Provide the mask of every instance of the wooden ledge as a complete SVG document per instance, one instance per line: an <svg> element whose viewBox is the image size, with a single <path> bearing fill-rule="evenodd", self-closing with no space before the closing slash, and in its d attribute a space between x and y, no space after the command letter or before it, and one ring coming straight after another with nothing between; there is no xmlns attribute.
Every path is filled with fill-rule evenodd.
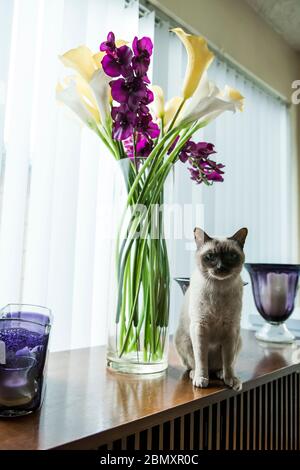
<svg viewBox="0 0 300 470"><path fill-rule="evenodd" d="M0 419L0 450L29 449L79 448L84 449L96 448L102 444L160 423L165 420L222 400L237 394L223 386L221 382L216 381L207 389L202 390L193 388L186 372L179 362L173 347L171 345L169 367L167 371L159 375L133 376L111 372L105 368L105 347L97 347L61 352L51 353L49 359L48 382L45 400L41 411L31 416L6 420ZM279 348L265 345L256 341L253 332L243 330L243 347L239 358L237 370L243 382L244 391L300 370L300 342Z"/></svg>

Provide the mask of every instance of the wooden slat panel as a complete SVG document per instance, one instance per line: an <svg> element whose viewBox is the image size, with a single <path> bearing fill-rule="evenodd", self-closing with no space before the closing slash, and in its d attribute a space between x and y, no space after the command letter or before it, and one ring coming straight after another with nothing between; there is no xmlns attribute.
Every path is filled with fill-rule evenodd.
<svg viewBox="0 0 300 470"><path fill-rule="evenodd" d="M149 428L147 431L147 450L151 450L152 448L152 428Z"/></svg>
<svg viewBox="0 0 300 470"><path fill-rule="evenodd" d="M233 450L236 450L237 444L237 398L236 394L233 398Z"/></svg>
<svg viewBox="0 0 300 470"><path fill-rule="evenodd" d="M283 450L283 428L284 424L283 419L283 378L280 378L280 418L281 418L280 422L280 426L279 430L280 434L280 450Z"/></svg>
<svg viewBox="0 0 300 470"><path fill-rule="evenodd" d="M137 450L147 445L147 450L159 449L164 451L168 445L170 450L174 450L175 444L181 450L188 449L193 450L203 449L214 450L227 449L268 450L279 449L296 450L300 448L300 373L294 373L257 387L222 401L163 422L148 429L127 435L106 444L107 450L120 449L125 450L129 448ZM195 447L195 442L199 442L199 447Z"/></svg>
<svg viewBox="0 0 300 470"><path fill-rule="evenodd" d="M279 428L278 424L279 418L279 409L280 405L279 398L279 380L276 380L275 385L275 429L275 450L278 450L279 446Z"/></svg>
<svg viewBox="0 0 300 470"><path fill-rule="evenodd" d="M221 438L220 434L221 418L221 405L219 402L217 405L216 426L216 450L220 450L220 444Z"/></svg>
<svg viewBox="0 0 300 470"><path fill-rule="evenodd" d="M134 434L134 450L140 450L140 432L138 432Z"/></svg>
<svg viewBox="0 0 300 470"><path fill-rule="evenodd" d="M270 393L269 415L270 429L270 450L273 450L274 431L273 425L274 427L273 418L273 406L274 408L273 395L274 387L275 383L273 382L272 381L269 385Z"/></svg>
<svg viewBox="0 0 300 470"><path fill-rule="evenodd" d="M170 450L174 450L174 421L173 418L170 422Z"/></svg>
<svg viewBox="0 0 300 470"><path fill-rule="evenodd" d="M212 450L212 433L213 435L212 428L212 406L211 404L208 408L208 424L207 428L208 436L207 440L208 450Z"/></svg>
<svg viewBox="0 0 300 470"><path fill-rule="evenodd" d="M300 375L296 373L295 372L294 389L294 394L295 398L294 402L295 410L295 450L299 450L300 448L299 435L300 437L299 427L300 423L299 414L300 413L299 406L300 394L300 390L298 387L298 380Z"/></svg>
<svg viewBox="0 0 300 470"><path fill-rule="evenodd" d="M126 450L127 448L127 438L125 437L124 436L121 440L121 450Z"/></svg>
<svg viewBox="0 0 300 470"><path fill-rule="evenodd" d="M199 450L203 450L204 446L204 440L203 442L204 432L203 414L203 410L201 407L200 412L199 430Z"/></svg>
<svg viewBox="0 0 300 470"><path fill-rule="evenodd" d="M225 446L226 450L229 450L229 446L230 442L229 443L230 429L230 402L228 398L226 401L226 429Z"/></svg>
<svg viewBox="0 0 300 470"><path fill-rule="evenodd" d="M194 413L191 413L190 416L190 437L189 448L190 450L194 450L194 425L195 417Z"/></svg>
<svg viewBox="0 0 300 470"><path fill-rule="evenodd" d="M250 394L250 390L249 390L245 393L247 393L247 415L246 436L246 449L249 450L250 450L250 413L251 409Z"/></svg>
<svg viewBox="0 0 300 470"><path fill-rule="evenodd" d="M297 424L298 432L298 446L297 450L300 450L300 428L299 430L300 424L300 373L298 373L297 376L297 395L296 393L297 399L297 412L298 426Z"/></svg>
<svg viewBox="0 0 300 470"><path fill-rule="evenodd" d="M255 450L256 450L256 433L257 435L256 428L257 424L256 415L257 411L256 406L257 406L256 395L256 389L253 389L253 408L252 412L253 422L253 440L252 449Z"/></svg>
<svg viewBox="0 0 300 470"><path fill-rule="evenodd" d="M244 393L241 393L240 396L240 411L239 409L240 417L240 425L239 429L240 435L240 442L239 447L240 445L240 450L243 450L244 448L244 407Z"/></svg>
<svg viewBox="0 0 300 470"><path fill-rule="evenodd" d="M180 419L180 450L184 450L184 416L181 416Z"/></svg>
<svg viewBox="0 0 300 470"><path fill-rule="evenodd" d="M268 422L269 418L268 403L269 403L268 396L269 392L268 388L269 384L265 384L262 388L262 392L264 395L264 445L263 449L266 450L268 450L268 446L269 430Z"/></svg>
<svg viewBox="0 0 300 470"><path fill-rule="evenodd" d="M259 408L258 417L259 422L258 435L258 449L261 450L262 450L262 386L259 386L257 390L258 392L258 410Z"/></svg>
<svg viewBox="0 0 300 470"><path fill-rule="evenodd" d="M163 441L164 433L163 424L160 424L159 427L159 450L163 450Z"/></svg>
<svg viewBox="0 0 300 470"><path fill-rule="evenodd" d="M286 375L284 378L284 387L285 391L284 393L285 413L285 450L288 450L289 448L289 415L288 408L289 410L288 395L288 378Z"/></svg>
<svg viewBox="0 0 300 470"><path fill-rule="evenodd" d="M292 373L289 377L289 382L288 386L289 390L289 417L290 415L289 422L289 446L290 450L294 450L294 435L293 422L294 418L293 413L294 404L293 389L293 375Z"/></svg>

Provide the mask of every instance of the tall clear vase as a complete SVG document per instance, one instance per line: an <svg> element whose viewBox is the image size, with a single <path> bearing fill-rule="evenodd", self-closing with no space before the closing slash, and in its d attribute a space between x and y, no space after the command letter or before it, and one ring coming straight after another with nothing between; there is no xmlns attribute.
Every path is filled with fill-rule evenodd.
<svg viewBox="0 0 300 470"><path fill-rule="evenodd" d="M143 374L160 372L166 369L168 364L168 337L170 290L170 278L168 257L164 226L164 205L165 197L169 198L172 191L172 177L163 177L162 172L150 165L144 168L146 159L140 158L135 160L125 159L119 161L117 170L122 174L116 191L116 199L119 207L117 228L114 243L114 261L113 290L115 305L113 311L109 312L109 333L107 353L107 364L109 368L122 372ZM162 176L156 178L156 174Z"/></svg>

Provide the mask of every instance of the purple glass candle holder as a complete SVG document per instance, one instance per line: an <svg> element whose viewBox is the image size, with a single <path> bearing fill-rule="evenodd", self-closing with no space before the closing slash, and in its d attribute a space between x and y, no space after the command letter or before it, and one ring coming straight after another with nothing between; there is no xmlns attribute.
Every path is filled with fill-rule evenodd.
<svg viewBox="0 0 300 470"><path fill-rule="evenodd" d="M190 278L188 277L177 277L173 279L177 282L181 289L183 294L185 294L189 286L190 282ZM247 284L248 286L248 282L243 282L243 283L244 288Z"/></svg>
<svg viewBox="0 0 300 470"><path fill-rule="evenodd" d="M29 414L39 409L42 403L45 390L46 361L47 357L49 337L52 320L51 312L44 307L29 305L10 304L0 310L0 417L13 417Z"/></svg>
<svg viewBox="0 0 300 470"><path fill-rule="evenodd" d="M254 299L257 309L261 315L268 323L261 328L256 334L257 339L269 342L282 343L292 343L296 337L289 331L284 322L289 318L293 311L295 298L297 291L300 265L282 264L264 264L246 263L245 266L250 275Z"/></svg>

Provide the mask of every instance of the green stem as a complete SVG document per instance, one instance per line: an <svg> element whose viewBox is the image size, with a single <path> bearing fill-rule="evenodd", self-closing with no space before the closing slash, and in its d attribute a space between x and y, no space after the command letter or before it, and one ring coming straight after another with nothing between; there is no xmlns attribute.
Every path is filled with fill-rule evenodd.
<svg viewBox="0 0 300 470"><path fill-rule="evenodd" d="M178 116L184 105L186 101L184 98L183 98L181 103L176 112L168 128L168 131L170 131L173 127L176 121Z"/></svg>

